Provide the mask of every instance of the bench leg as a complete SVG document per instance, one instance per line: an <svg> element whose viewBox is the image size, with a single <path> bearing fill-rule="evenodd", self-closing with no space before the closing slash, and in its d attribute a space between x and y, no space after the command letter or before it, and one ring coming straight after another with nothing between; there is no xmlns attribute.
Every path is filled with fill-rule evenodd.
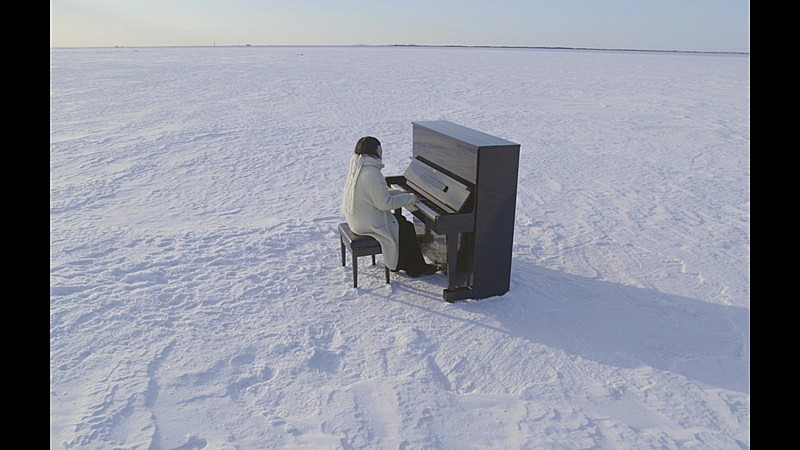
<svg viewBox="0 0 800 450"><path fill-rule="evenodd" d="M386 280L386 284L390 284L390 271L388 267L389 266L385 266L385 272Z"/></svg>
<svg viewBox="0 0 800 450"><path fill-rule="evenodd" d="M340 239L341 253L341 257L342 265L344 268L345 264L345 247L344 242Z"/></svg>
<svg viewBox="0 0 800 450"><path fill-rule="evenodd" d="M376 264L375 255L374 253L372 256L371 254L372 258L372 265L375 265Z"/></svg>
<svg viewBox="0 0 800 450"><path fill-rule="evenodd" d="M353 272L354 288L357 288L358 269L357 264L357 258L354 254L352 257L353 263Z"/></svg>

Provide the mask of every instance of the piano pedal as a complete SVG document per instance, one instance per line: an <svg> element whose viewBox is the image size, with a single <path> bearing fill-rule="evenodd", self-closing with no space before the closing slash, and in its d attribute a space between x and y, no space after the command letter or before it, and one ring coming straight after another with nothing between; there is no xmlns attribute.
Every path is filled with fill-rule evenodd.
<svg viewBox="0 0 800 450"><path fill-rule="evenodd" d="M462 287L458 287L450 289L443 289L443 298L446 302L451 303L457 300L462 300L466 299L471 298L472 290L469 286Z"/></svg>

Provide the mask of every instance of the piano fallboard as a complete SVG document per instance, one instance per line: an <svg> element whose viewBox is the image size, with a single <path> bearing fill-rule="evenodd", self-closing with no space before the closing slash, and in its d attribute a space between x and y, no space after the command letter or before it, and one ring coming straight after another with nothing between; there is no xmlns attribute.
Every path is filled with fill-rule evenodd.
<svg viewBox="0 0 800 450"><path fill-rule="evenodd" d="M474 223L475 217L473 212L454 213L450 213L442 211L434 211L436 205L432 203L428 203L428 208L412 206L405 208L424 223L434 233L443 235L455 233L465 233L474 231ZM411 186L409 186L404 176L390 176L385 178L388 185L398 185L402 190L415 194L424 202L428 200L425 193L417 191Z"/></svg>

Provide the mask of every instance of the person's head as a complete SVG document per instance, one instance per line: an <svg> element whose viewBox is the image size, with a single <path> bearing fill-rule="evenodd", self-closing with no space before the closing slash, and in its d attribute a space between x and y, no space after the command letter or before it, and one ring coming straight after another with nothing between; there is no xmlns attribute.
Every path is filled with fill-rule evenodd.
<svg viewBox="0 0 800 450"><path fill-rule="evenodd" d="M354 154L366 155L378 158L382 158L382 150L380 141L376 138L371 136L366 136L359 139L355 147Z"/></svg>

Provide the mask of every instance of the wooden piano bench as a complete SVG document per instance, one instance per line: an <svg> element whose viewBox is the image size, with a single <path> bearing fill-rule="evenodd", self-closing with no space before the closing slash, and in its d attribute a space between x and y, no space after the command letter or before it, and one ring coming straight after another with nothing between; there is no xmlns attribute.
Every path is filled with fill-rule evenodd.
<svg viewBox="0 0 800 450"><path fill-rule="evenodd" d="M345 221L344 222L339 224L338 228L340 237L341 257L342 266L345 266L345 248L349 249L352 255L353 265L353 286L357 289L358 271L357 258L360 256L372 255L372 264L376 265L375 255L383 253L381 247L378 241L372 237L368 236L359 235L353 232ZM386 284L390 284L390 269L384 265L385 271Z"/></svg>

